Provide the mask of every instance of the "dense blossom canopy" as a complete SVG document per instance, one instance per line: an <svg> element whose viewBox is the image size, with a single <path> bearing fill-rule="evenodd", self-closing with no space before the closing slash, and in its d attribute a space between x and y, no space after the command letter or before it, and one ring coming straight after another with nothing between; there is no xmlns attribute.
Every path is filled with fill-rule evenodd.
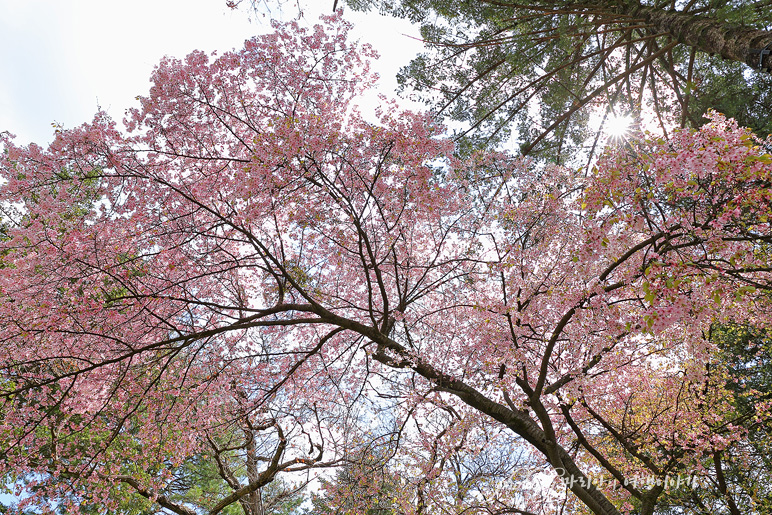
<svg viewBox="0 0 772 515"><path fill-rule="evenodd" d="M356 447L390 462L393 509L403 513L553 512L565 501L559 487L540 489L533 473L571 477L568 502L594 513L650 512L665 492L662 479L688 473L715 474L707 458L739 445L749 420L765 424L771 401L763 398L737 422L733 394L710 336L718 325L770 327L772 160L751 134L717 114L702 130L618 146L590 170L544 169L517 158L490 151L461 161L428 116L406 112L385 99L373 123L359 114L355 99L375 81L366 64L370 49L345 42L346 25L336 16L310 31L290 24L215 59L197 51L184 60L166 59L155 70L151 92L127 117L125 134L102 112L88 125L61 132L47 150L3 139L1 199L4 212L0 281L0 451L2 471L28 488L26 503L45 509L119 511L133 494L174 513L217 513L237 502L249 513L251 496L281 473L341 463ZM220 498L181 493L185 466L203 455L216 462L227 486ZM226 459L243 458L245 474L229 474ZM600 487L589 485L588 474L608 478Z"/></svg>

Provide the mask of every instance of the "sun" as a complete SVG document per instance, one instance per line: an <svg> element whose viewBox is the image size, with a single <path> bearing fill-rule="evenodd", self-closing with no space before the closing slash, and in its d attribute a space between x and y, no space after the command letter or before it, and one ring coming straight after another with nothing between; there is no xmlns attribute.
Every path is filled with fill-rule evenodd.
<svg viewBox="0 0 772 515"><path fill-rule="evenodd" d="M625 137L630 130L633 120L629 115L625 115L621 116L613 115L605 122L605 130L611 139L620 139Z"/></svg>

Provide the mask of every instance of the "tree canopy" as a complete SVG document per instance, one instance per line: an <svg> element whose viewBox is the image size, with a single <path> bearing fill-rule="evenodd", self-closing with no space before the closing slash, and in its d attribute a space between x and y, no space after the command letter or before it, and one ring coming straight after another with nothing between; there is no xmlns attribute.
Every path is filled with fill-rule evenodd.
<svg viewBox="0 0 772 515"><path fill-rule="evenodd" d="M612 115L628 115L665 130L686 125L699 128L709 107L752 126L763 137L772 132L771 105L772 76L763 72L772 70L772 13L768 0L715 2L707 0L674 1L652 0L537 0L523 3L506 0L347 0L353 8L373 8L420 23L429 50L404 69L401 75L404 87L421 92L437 113L462 122L465 133L491 143L513 135L524 153L539 152L562 164L576 155L578 147L585 146L584 157L599 150L596 130Z"/></svg>
<svg viewBox="0 0 772 515"><path fill-rule="evenodd" d="M716 113L706 126L611 148L592 170L537 166L522 157L482 150L460 158L431 115L403 111L385 98L373 117L362 117L355 103L374 80L367 61L371 50L346 42L347 25L337 15L308 31L290 23L215 59L196 51L183 60L166 59L156 68L150 93L127 117L125 131L100 112L90 124L60 132L48 149L18 146L5 134L0 162L3 227L0 278L0 472L27 490L21 508L72 513L132 512L135 498L165 512L215 515L239 505L248 514L259 490L283 474L350 462L350 450L377 441L390 510L400 513L653 513L692 475L714 494L715 507L757 506L758 498L738 498L709 462L737 452L745 464L759 458L744 444L757 436L745 422L768 428L771 401L725 381L738 365L723 358L714 336L716 326L771 327L772 158L754 134ZM195 472L217 469L204 482L191 484Z"/></svg>

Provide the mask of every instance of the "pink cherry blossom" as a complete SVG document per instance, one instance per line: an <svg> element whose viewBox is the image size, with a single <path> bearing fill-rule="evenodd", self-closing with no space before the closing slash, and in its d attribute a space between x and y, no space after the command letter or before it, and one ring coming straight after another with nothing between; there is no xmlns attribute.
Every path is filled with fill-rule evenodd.
<svg viewBox="0 0 772 515"><path fill-rule="evenodd" d="M4 211L0 280L0 466L7 477L32 479L24 503L44 511L60 508L73 513L99 502L106 512L135 495L176 513L196 512L171 496L176 473L185 461L237 449L247 476L234 479L225 498L194 501L200 512L216 513L230 503L243 502L278 474L335 465L369 441L388 441L393 470L404 491L394 500L405 513L483 513L491 505L553 513L565 505L605 514L627 512L630 500L656 498L655 486L632 486L632 477L669 477L690 471L746 437L742 425L727 423L733 400L708 334L715 325L747 324L769 328L772 159L752 134L716 113L704 128L611 149L590 173L542 166L504 153L484 152L461 159L431 117L384 102L376 123L361 117L356 101L376 80L367 63L373 51L346 41L347 25L336 15L310 31L292 23L217 58L196 51L183 60L167 58L156 67L150 92L119 128L102 112L90 124L61 132L48 149L17 146L4 135L0 197ZM548 475L560 470L572 478L568 500L511 477L524 464ZM459 480L463 463L486 463L467 484ZM594 488L587 477L600 471L610 479ZM481 491L495 480L500 481L481 507Z"/></svg>

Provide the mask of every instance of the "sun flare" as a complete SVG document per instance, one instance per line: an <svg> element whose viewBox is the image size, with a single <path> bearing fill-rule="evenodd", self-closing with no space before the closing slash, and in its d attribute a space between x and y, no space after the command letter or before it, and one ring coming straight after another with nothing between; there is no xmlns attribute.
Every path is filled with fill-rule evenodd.
<svg viewBox="0 0 772 515"><path fill-rule="evenodd" d="M616 139L622 138L628 134L633 120L630 116L626 115L622 116L618 116L614 115L608 119L605 125L605 129L607 133L611 138Z"/></svg>

